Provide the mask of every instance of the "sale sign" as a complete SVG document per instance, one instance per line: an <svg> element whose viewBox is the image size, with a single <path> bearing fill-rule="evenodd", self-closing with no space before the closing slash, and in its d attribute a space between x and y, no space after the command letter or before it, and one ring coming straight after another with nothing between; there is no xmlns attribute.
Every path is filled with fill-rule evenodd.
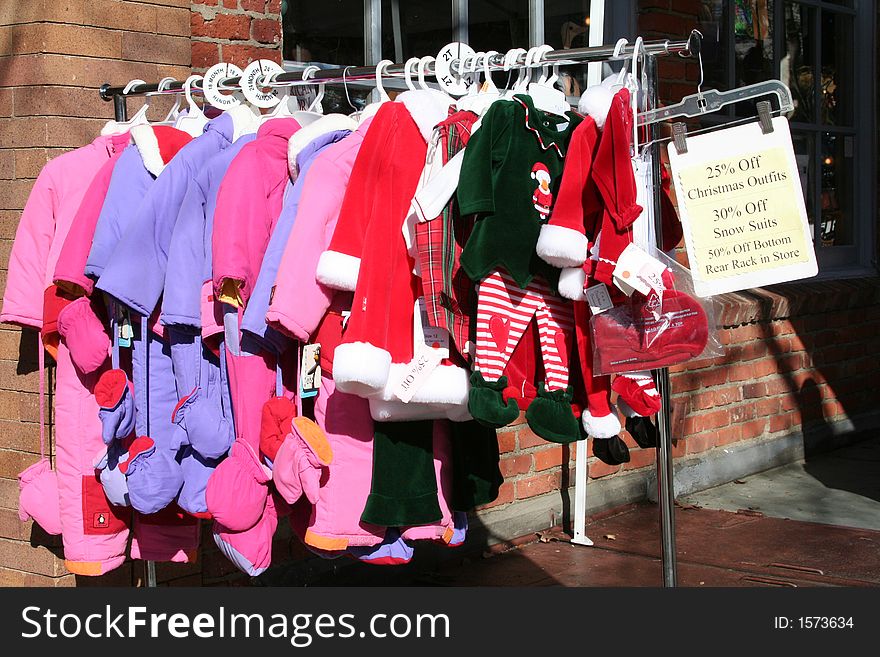
<svg viewBox="0 0 880 657"><path fill-rule="evenodd" d="M814 276L818 269L787 119L779 117L773 120L773 131L763 135L758 122L687 138L687 153L679 154L673 144L668 148L680 215L696 293L702 297Z"/></svg>

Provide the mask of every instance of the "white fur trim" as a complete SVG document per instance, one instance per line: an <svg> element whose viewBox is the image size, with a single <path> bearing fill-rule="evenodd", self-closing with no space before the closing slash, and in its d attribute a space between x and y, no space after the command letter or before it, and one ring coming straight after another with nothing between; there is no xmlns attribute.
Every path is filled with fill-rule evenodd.
<svg viewBox="0 0 880 657"><path fill-rule="evenodd" d="M254 133L258 130L261 120L261 115L258 109L247 103L244 103L234 106L226 110L225 114L229 115L232 120L233 128L233 133L232 142L236 141L241 135Z"/></svg>
<svg viewBox="0 0 880 657"><path fill-rule="evenodd" d="M617 401L617 406L624 415L624 416L628 418L639 417L643 417L634 410L630 406L623 398L618 396Z"/></svg>
<svg viewBox="0 0 880 657"><path fill-rule="evenodd" d="M343 392L364 397L374 395L380 392L386 387L391 366L391 356L389 352L364 342L339 344L335 350L333 360L333 376L337 389Z"/></svg>
<svg viewBox="0 0 880 657"><path fill-rule="evenodd" d="M586 273L582 267L566 267L561 270L559 278L558 289L560 295L567 299L574 301L585 301L587 297L584 291L584 287L586 280Z"/></svg>
<svg viewBox="0 0 880 657"><path fill-rule="evenodd" d="M159 176L166 166L161 156L158 140L151 125L141 124L131 128L130 132L132 140L136 146L146 169L155 177Z"/></svg>
<svg viewBox="0 0 880 657"><path fill-rule="evenodd" d="M442 365L435 368L424 383L418 388L408 404L453 405L458 406L467 404L469 393L469 373L466 369L452 365ZM387 401L396 399L395 393L398 385L410 368L410 364L393 363L390 368L387 384L381 396L382 399Z"/></svg>
<svg viewBox="0 0 880 657"><path fill-rule="evenodd" d="M458 422L470 420L472 417L467 409L467 405L440 405L407 403L397 400L386 400L370 397L369 402L371 416L374 421L385 422L397 422L436 419L447 419Z"/></svg>
<svg viewBox="0 0 880 657"><path fill-rule="evenodd" d="M578 104L578 111L583 114L587 114L592 117L599 129L602 129L610 109L614 96L614 91L603 85L595 85L586 89L582 95Z"/></svg>
<svg viewBox="0 0 880 657"><path fill-rule="evenodd" d="M415 91L410 90L400 94L395 100L404 104L418 127L420 132L426 143L430 141L434 126L448 118L448 110L453 101L449 96L433 89L424 90L420 89Z"/></svg>
<svg viewBox="0 0 880 657"><path fill-rule="evenodd" d="M334 251L325 251L320 256L316 274L316 280L326 286L337 290L350 291L355 291L359 273L360 258Z"/></svg>
<svg viewBox="0 0 880 657"><path fill-rule="evenodd" d="M290 138L288 142L288 166L291 179L295 181L298 173L297 157L304 147L312 141L322 135L341 130L353 131L357 129L357 124L352 118L341 114L335 113L324 116L320 119L296 131Z"/></svg>
<svg viewBox="0 0 880 657"><path fill-rule="evenodd" d="M122 134L129 131L129 127L112 120L109 120L102 128L100 132L100 136L108 136Z"/></svg>
<svg viewBox="0 0 880 657"><path fill-rule="evenodd" d="M575 267L583 264L587 260L589 243L586 235L573 229L558 225L546 224L541 227L536 247L537 254L547 263L557 268L570 267Z"/></svg>
<svg viewBox="0 0 880 657"><path fill-rule="evenodd" d="M612 411L609 415L598 417L593 416L586 408L582 412L581 419L583 427L587 434L592 438L605 439L611 438L619 434L622 429L619 419L614 411L614 405L611 406Z"/></svg>

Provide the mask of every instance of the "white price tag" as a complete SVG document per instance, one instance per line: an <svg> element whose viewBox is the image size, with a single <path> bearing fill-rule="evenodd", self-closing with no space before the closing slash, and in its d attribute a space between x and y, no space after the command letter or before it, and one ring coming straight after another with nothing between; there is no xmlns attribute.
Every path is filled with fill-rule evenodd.
<svg viewBox="0 0 880 657"><path fill-rule="evenodd" d="M613 279L616 285L626 293L626 289L620 285L632 288L647 296L650 292L653 286L641 278L640 274L644 271L652 275L660 276L665 269L665 265L638 247L633 244L629 244L620 255L613 273Z"/></svg>
<svg viewBox="0 0 880 657"><path fill-rule="evenodd" d="M406 372L395 388L395 394L403 403L408 403L419 389L425 382L436 367L440 364L442 357L438 350L421 345L417 351Z"/></svg>
<svg viewBox="0 0 880 657"><path fill-rule="evenodd" d="M584 291L591 310L593 315L599 314L612 308L613 306L606 284L600 283L596 285L588 288Z"/></svg>

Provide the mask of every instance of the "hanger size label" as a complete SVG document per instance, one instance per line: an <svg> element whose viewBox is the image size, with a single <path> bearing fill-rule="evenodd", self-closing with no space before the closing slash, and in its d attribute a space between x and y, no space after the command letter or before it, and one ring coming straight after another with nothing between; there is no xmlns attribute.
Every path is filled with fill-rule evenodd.
<svg viewBox="0 0 880 657"><path fill-rule="evenodd" d="M233 64L223 63L221 62L208 69L204 76L202 84L205 100L211 105L219 109L228 109L241 103L241 98L239 94L235 92L223 94L219 88L222 81L228 78L242 76L242 70Z"/></svg>
<svg viewBox="0 0 880 657"><path fill-rule="evenodd" d="M687 152L679 154L674 145L668 148L679 211L697 295L703 297L814 276L818 270L798 169L787 120L783 116L772 120L772 131L764 135L758 122L687 138Z"/></svg>

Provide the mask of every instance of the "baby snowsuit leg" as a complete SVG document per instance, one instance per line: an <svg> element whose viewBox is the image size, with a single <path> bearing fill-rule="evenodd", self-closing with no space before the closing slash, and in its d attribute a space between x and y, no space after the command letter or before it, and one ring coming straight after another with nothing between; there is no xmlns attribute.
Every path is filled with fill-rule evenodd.
<svg viewBox="0 0 880 657"><path fill-rule="evenodd" d="M361 518L364 522L386 527L398 527L433 523L441 519L443 515L438 502L438 493L433 454L433 420L408 422L374 423L373 474L370 494Z"/></svg>
<svg viewBox="0 0 880 657"><path fill-rule="evenodd" d="M102 437L102 427L98 414L99 409L93 391L103 369L89 375L81 375L76 369L63 342L58 346L57 357L55 406L56 464L62 533L66 566L71 572L81 575L101 575L121 565L124 561L130 521L130 509L110 505L94 467L94 460L106 449Z"/></svg>
<svg viewBox="0 0 880 657"><path fill-rule="evenodd" d="M132 367L136 412L136 432L138 436L147 436L154 442L155 450L133 459L128 468L127 484L132 505L139 513L135 518L131 554L133 558L158 561L190 562L196 559L199 540L198 520L181 512L175 501L183 483L183 472L178 459L181 443L181 434L171 422L171 417L177 402L172 363L170 345L150 330L147 318L143 317L135 330L137 334L132 346Z"/></svg>
<svg viewBox="0 0 880 657"><path fill-rule="evenodd" d="M593 375L593 351L590 327L590 311L586 301L574 301L576 337L581 370L587 395L587 407L582 411L581 420L584 431L593 438L612 438L620 433L621 425L610 401L611 387L610 375Z"/></svg>

